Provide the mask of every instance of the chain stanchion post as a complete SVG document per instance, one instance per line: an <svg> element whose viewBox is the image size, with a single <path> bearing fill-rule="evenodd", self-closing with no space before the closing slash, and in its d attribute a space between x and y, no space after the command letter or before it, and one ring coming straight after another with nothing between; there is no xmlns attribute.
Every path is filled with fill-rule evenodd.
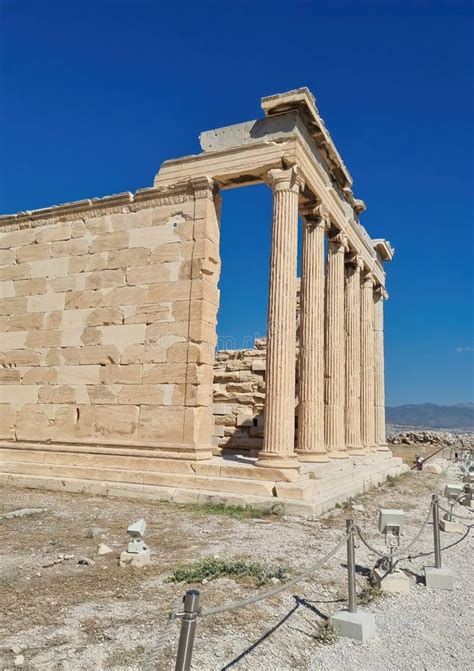
<svg viewBox="0 0 474 671"><path fill-rule="evenodd" d="M355 570L355 552L354 529L353 520L349 518L346 522L346 530L348 535L347 542L347 556L348 578L348 608L350 613L356 613L357 611L356 589Z"/></svg>
<svg viewBox="0 0 474 671"><path fill-rule="evenodd" d="M373 636L375 632L375 621L373 615L357 609L357 604L355 572L355 540L354 536L356 528L352 519L348 519L346 522L347 542L346 540L347 554L348 592L348 608L335 613L330 621L341 637L347 637L360 642L364 642Z"/></svg>
<svg viewBox="0 0 474 671"><path fill-rule="evenodd" d="M182 620L175 667L175 671L190 671L199 608L200 593L196 590L188 590L184 597L184 604Z"/></svg>
<svg viewBox="0 0 474 671"><path fill-rule="evenodd" d="M454 576L452 572L449 568L443 568L441 558L440 524L439 513L439 496L434 494L432 497L432 513L433 525L434 551L435 567L425 567L425 583L427 587L434 589L453 590L454 586Z"/></svg>
<svg viewBox="0 0 474 671"><path fill-rule="evenodd" d="M434 545L435 567L438 569L442 567L441 558L441 547L440 532L439 507L439 499L438 495L432 495L432 507L433 523Z"/></svg>

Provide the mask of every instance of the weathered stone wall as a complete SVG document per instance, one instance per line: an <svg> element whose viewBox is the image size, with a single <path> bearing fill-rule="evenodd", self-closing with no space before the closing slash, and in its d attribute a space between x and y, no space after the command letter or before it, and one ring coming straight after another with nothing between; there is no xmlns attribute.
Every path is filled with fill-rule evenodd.
<svg viewBox="0 0 474 671"><path fill-rule="evenodd" d="M220 268L218 220L211 185L208 180L198 180L182 189L148 190L137 194L115 197L119 204L112 207L113 197L3 218L0 224L0 439L11 441L28 441L151 445L155 447L182 446L184 452L204 450L209 454L213 427L212 410L212 370L218 297L217 282Z"/></svg>
<svg viewBox="0 0 474 671"><path fill-rule="evenodd" d="M263 419L265 395L266 338L255 340L255 349L233 350L225 350L217 352L214 367L214 417L215 425L213 441L217 452L224 448L253 451L262 448L263 430Z"/></svg>

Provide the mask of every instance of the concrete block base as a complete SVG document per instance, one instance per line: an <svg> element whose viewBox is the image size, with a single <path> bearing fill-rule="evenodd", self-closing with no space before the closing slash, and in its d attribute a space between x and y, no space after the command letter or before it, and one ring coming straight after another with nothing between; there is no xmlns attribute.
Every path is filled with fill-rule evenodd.
<svg viewBox="0 0 474 671"><path fill-rule="evenodd" d="M397 570L387 574L378 568L374 569L373 573L377 587L382 591L390 593L406 593L410 591L411 580L401 571Z"/></svg>
<svg viewBox="0 0 474 671"><path fill-rule="evenodd" d="M450 533L458 533L462 534L465 530L463 524L457 522L445 520L440 520L440 528L443 532Z"/></svg>
<svg viewBox="0 0 474 671"><path fill-rule="evenodd" d="M150 549L148 548L147 550L139 554L135 553L130 553L126 551L123 551L120 556L120 567L129 566L141 568L150 564L151 563L150 554Z"/></svg>
<svg viewBox="0 0 474 671"><path fill-rule="evenodd" d="M451 569L445 568L425 567L425 579L426 587L433 589L454 590L454 576Z"/></svg>
<svg viewBox="0 0 474 671"><path fill-rule="evenodd" d="M375 634L375 621L372 614L358 610L355 614L346 610L342 610L333 615L331 619L333 626L338 632L340 636L347 637L357 641L364 642L370 639Z"/></svg>

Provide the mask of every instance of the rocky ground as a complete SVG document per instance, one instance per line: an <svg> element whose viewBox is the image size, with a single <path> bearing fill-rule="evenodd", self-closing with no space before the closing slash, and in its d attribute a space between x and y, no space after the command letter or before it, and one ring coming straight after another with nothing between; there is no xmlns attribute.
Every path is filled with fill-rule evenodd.
<svg viewBox="0 0 474 671"><path fill-rule="evenodd" d="M211 555L226 559L247 558L274 567L285 565L290 576L295 575L330 550L344 534L345 520L350 515L362 526L373 544L384 547L376 528L379 507L404 508L408 519L402 544L413 538L425 518L432 492L441 492L448 477L411 472L357 498L356 509L340 508L314 521L292 518L269 517L244 519L212 514L197 508L6 488L0 493L3 543L0 549L0 586L1 620L0 669L24 668L45 671L140 670L165 621L167 608L174 598L183 594L190 585L165 582L172 569ZM344 639L325 645L326 631L321 628L329 616L346 602L345 553L343 549L315 575L281 595L239 611L199 620L192 668L207 671L234 669L268 671L292 669L371 670L424 669L435 671L466 668L472 660L469 609L472 587L469 583L473 544L470 537L448 552L444 561L456 571L457 588L453 593L430 592L419 582L426 559L403 563L412 581L411 594L378 598L363 607L375 613L378 630L376 638L360 647ZM143 569L119 568L117 559L126 542L125 528L143 515L148 524L146 537L152 550L152 565ZM222 578L198 586L205 607L254 594L256 587L251 579ZM357 549L358 591L368 590L367 575L377 559L363 546ZM173 670L178 624L172 630L159 668ZM45 510L22 517L5 516L6 512L28 506ZM432 530L428 525L417 549L432 549ZM105 542L113 552L98 556L98 545ZM77 563L85 557L93 562ZM443 535L445 544L453 538Z"/></svg>

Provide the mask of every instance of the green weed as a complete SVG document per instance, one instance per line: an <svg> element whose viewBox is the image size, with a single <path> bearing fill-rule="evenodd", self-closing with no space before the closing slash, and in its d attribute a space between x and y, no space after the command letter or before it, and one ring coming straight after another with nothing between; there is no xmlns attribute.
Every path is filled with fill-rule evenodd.
<svg viewBox="0 0 474 671"><path fill-rule="evenodd" d="M223 577L236 578L244 578L249 577L253 578L256 586L261 586L266 584L273 578L280 580L286 580L287 568L280 566L274 568L255 562L251 562L244 560L227 560L211 557L207 557L193 564L185 564L180 566L173 571L166 582L202 583L204 580L209 581Z"/></svg>

